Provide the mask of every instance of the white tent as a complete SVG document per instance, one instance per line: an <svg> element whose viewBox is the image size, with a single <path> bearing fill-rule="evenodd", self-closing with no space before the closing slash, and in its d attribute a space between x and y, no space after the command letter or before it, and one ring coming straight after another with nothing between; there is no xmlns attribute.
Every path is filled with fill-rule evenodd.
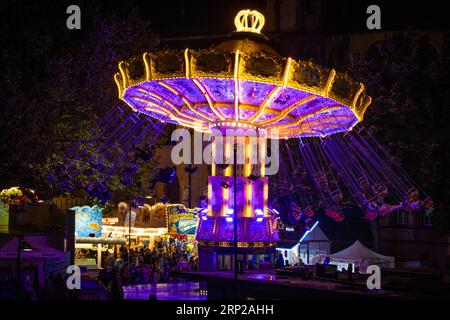
<svg viewBox="0 0 450 320"><path fill-rule="evenodd" d="M300 234L299 240L295 244L286 247L280 246L276 248L277 252L277 258L280 253L284 255L284 260L289 262L290 265L294 265L299 262L299 258L301 258L302 262L308 264L313 264L319 261L321 256L327 256L330 251L330 240L321 229L317 222L309 229Z"/></svg>
<svg viewBox="0 0 450 320"><path fill-rule="evenodd" d="M395 258L390 256L385 256L377 253L365 247L358 239L354 244L343 250L333 254L329 255L330 260L330 264L338 265L338 269L346 268L350 262L354 267L358 267L360 270L360 272L365 272L368 266L373 265L378 265L379 267L390 268L395 268Z"/></svg>

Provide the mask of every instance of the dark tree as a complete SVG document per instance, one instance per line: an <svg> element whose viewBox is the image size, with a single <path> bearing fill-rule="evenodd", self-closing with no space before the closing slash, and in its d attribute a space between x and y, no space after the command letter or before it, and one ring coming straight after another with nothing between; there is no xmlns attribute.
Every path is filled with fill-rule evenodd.
<svg viewBox="0 0 450 320"><path fill-rule="evenodd" d="M82 11L82 30L70 31L65 27L65 12L68 2L63 1L50 10L59 10L61 19L55 21L41 20L35 15L42 15L39 3L24 5L18 13L13 3L2 3L2 19L10 45L1 47L2 58L0 68L2 88L0 92L2 135L0 146L1 168L1 186L24 185L43 191L53 188L44 179L45 173L54 169L70 146L79 141L89 139L88 133L94 126L96 121L119 102L113 77L119 61L152 50L158 43L158 38L151 32L148 21L140 17L137 11L132 11L123 18L109 14L96 3L85 4ZM34 15L34 19L27 20L26 18Z"/></svg>
<svg viewBox="0 0 450 320"><path fill-rule="evenodd" d="M373 100L365 116L363 124L371 131L381 145L385 147L393 158L409 175L423 191L431 196L435 205L435 225L448 226L448 216L450 191L449 158L449 143L450 133L448 126L450 115L447 111L450 103L449 78L450 73L449 38L447 34L443 47L437 47L425 38L412 33L391 36L375 44L365 53L353 56L352 63L348 68L354 78L364 83Z"/></svg>

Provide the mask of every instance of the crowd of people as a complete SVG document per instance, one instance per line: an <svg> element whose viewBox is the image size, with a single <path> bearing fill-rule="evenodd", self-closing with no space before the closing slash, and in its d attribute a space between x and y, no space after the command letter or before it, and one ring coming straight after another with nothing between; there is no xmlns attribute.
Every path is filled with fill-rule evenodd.
<svg viewBox="0 0 450 320"><path fill-rule="evenodd" d="M170 273L179 270L183 267L189 270L198 270L198 258L193 254L188 254L185 249L181 245L169 244L160 241L151 249L147 247L142 247L138 249L134 249L128 250L125 246L121 246L117 251L110 250L106 251L102 260L104 265L98 277L104 286L110 287L114 285L112 282L117 280L116 276L120 274L120 279L121 285L154 284L170 281Z"/></svg>
<svg viewBox="0 0 450 320"><path fill-rule="evenodd" d="M0 272L0 300L20 299L21 300L39 300L46 299L50 300L61 299L70 299L75 292L73 291L67 290L66 281L67 277L60 273L52 272L45 280L43 285L40 285L37 280L37 269L31 270L21 270L18 282L17 279L17 275L11 273L11 270L2 269Z"/></svg>
<svg viewBox="0 0 450 320"><path fill-rule="evenodd" d="M98 279L104 288L108 288L112 298L119 297L122 285L155 284L171 281L171 272L182 270L198 270L198 260L195 249L192 244L187 241L166 241L160 240L154 244L153 248L143 247L129 250L125 246L115 249L106 250L102 257L102 268L99 273ZM18 281L14 268L10 265L0 267L0 300L17 299L25 300L58 299L77 299L76 295L79 294L79 290L68 290L66 283L69 275L64 272L52 272L45 277L43 283L39 284L37 267L22 267ZM97 251L86 249L79 249L76 254L76 258L80 259L84 258L96 260Z"/></svg>

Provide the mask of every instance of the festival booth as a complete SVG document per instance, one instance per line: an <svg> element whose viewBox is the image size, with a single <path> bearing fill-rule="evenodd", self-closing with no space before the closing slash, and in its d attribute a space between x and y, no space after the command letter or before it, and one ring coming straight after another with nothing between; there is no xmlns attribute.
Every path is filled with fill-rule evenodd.
<svg viewBox="0 0 450 320"><path fill-rule="evenodd" d="M340 270L348 268L348 264L352 264L353 271L357 267L362 273L366 272L367 267L371 265L376 265L383 268L395 268L395 258L390 256L385 256L375 252L365 247L358 239L354 244L347 248L343 250L328 256L330 259L330 264L336 264L339 271Z"/></svg>
<svg viewBox="0 0 450 320"><path fill-rule="evenodd" d="M198 223L198 214L196 209L189 209L180 204L173 204L157 203L152 206L147 204L129 209L129 205L122 201L118 206L118 217L102 218L102 209L96 206L91 207L87 206L70 208L75 212L75 264L91 269L102 268L102 254L107 250L113 250L118 251L118 246L129 245L133 249L138 249L146 247L150 249L161 249L170 247L179 249L189 258L197 255L196 235Z"/></svg>
<svg viewBox="0 0 450 320"><path fill-rule="evenodd" d="M162 203L157 203L154 205L143 204L143 206L133 207L129 211L129 204L121 201L118 205L118 214L117 223L103 226L102 232L106 236L120 237L127 239L131 239L131 247L136 248L147 247L151 249L154 247L155 240L157 240L167 232L166 219L166 204Z"/></svg>
<svg viewBox="0 0 450 320"><path fill-rule="evenodd" d="M111 234L104 236L103 230L102 209L97 206L84 206L80 207L74 207L70 208L75 212L75 265L84 266L88 269L94 269L101 268L101 263L102 253L106 251L111 246L126 244L126 239L120 237L116 237Z"/></svg>
<svg viewBox="0 0 450 320"><path fill-rule="evenodd" d="M89 269L94 269L101 268L102 264L102 257L106 250L118 251L118 247L122 245L130 245L132 249L137 249L145 247L153 249L156 243L162 243L169 236L168 232L168 225L166 219L166 207L169 205L162 203L157 203L152 206L147 204L129 209L129 205L123 201L118 204L118 217L102 217L102 209L96 206L91 207L87 206L70 208L75 212L75 264L85 266ZM186 230L180 225L179 233L172 233L171 236L188 236L193 232L192 238L195 236L195 230Z"/></svg>
<svg viewBox="0 0 450 320"><path fill-rule="evenodd" d="M47 246L45 236L26 236L22 239L20 255L20 260L21 270L23 270L32 277L37 276L39 285L43 285L46 277L53 271L60 271L68 265L68 255L64 252ZM12 275L16 273L19 239L15 237L4 242L0 248L0 262L3 267L11 268Z"/></svg>
<svg viewBox="0 0 450 320"><path fill-rule="evenodd" d="M330 240L321 229L318 221L308 230L303 230L303 232L299 233L295 242L291 241L284 241L281 238L276 249L277 255L282 254L285 261L287 260L290 266L299 263L299 258L306 264L314 264L319 262L320 258L329 254L330 250ZM290 232L294 232L294 227L285 227Z"/></svg>

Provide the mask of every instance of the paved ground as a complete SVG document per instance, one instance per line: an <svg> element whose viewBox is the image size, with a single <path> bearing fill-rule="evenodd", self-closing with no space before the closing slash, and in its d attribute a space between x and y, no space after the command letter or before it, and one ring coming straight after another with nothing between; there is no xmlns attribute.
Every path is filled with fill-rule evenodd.
<svg viewBox="0 0 450 320"><path fill-rule="evenodd" d="M383 289L383 283L381 292L372 292L367 289L364 279L352 281L318 279L310 278L305 280L301 278L285 276L279 276L273 271L247 271L243 274L239 274L238 278L240 282L252 282L256 284L266 285L270 284L282 290L282 287L296 288L310 291L321 292L328 295L337 297L347 295L353 295L370 298L375 297L386 299L446 299L450 300L450 293L434 292L428 290L422 291L420 287L416 290L407 289L401 290ZM178 274L189 279L208 281L209 283L226 280L230 280L234 279L234 272L227 272L218 271L216 272L183 272ZM409 285L408 289L415 286Z"/></svg>

